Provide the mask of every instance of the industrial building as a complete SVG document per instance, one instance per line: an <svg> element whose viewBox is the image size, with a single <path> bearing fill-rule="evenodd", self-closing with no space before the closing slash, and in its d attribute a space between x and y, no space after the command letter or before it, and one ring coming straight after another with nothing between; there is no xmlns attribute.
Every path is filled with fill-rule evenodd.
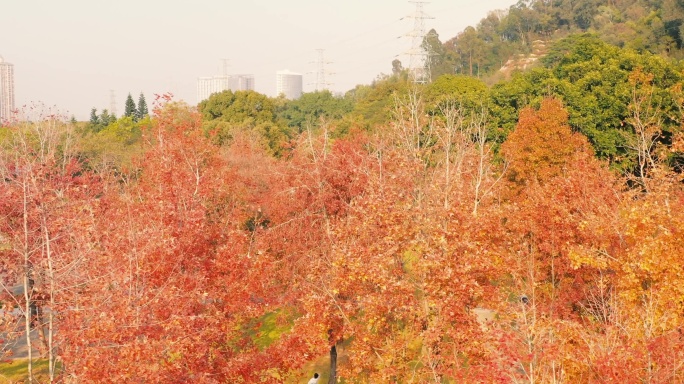
<svg viewBox="0 0 684 384"><path fill-rule="evenodd" d="M276 71L276 96L284 95L284 97L290 100L298 99L302 95L303 85L303 78L302 74L292 72L288 70Z"/></svg>

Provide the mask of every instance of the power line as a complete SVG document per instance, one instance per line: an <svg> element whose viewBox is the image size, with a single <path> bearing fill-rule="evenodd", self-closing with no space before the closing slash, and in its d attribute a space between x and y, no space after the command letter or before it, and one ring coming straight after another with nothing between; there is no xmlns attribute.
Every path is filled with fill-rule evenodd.
<svg viewBox="0 0 684 384"><path fill-rule="evenodd" d="M398 18L383 25L368 29L350 37L346 37L336 40L331 43L326 43L326 47L339 48L346 45L362 37L366 42L368 34L386 29L391 26L403 20L403 18ZM286 56L280 58L279 62L283 65L290 62L295 59L299 59L311 50L302 50L300 51L292 52ZM263 62L263 63L254 65L251 67L259 69L272 66L272 62Z"/></svg>

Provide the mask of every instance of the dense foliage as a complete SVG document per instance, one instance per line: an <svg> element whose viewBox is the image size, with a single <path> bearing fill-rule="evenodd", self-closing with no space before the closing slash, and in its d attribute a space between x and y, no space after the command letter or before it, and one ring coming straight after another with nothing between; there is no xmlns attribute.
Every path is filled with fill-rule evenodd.
<svg viewBox="0 0 684 384"><path fill-rule="evenodd" d="M327 123L293 135L285 157L275 158L261 139L244 131L234 132L229 142L217 142L206 131L201 115L181 104L162 102L141 132L138 151L128 168L91 167L72 141L73 127L52 117L3 127L1 223L3 279L23 286L27 296L7 296L3 308L17 306L28 314L24 326L50 325L41 346L52 363L59 358L64 367L54 377L76 381L231 382L283 381L298 376L305 363L329 353L335 359L337 376L351 382L456 381L478 382L541 381L599 381L611 376L620 382L679 381L683 344L677 335L683 320L680 309L681 229L684 218L675 207L684 197L680 176L657 156L659 144L647 143L645 171L622 178L596 157L588 139L570 127L570 113L559 99L543 98L537 108L523 107L516 126L495 154L485 107L467 103L468 95L426 103L416 89L405 95L395 97L390 124L370 135L360 130L332 140ZM667 145L667 151L681 151L680 138ZM632 83L652 79L635 71ZM5 317L3 326L16 327L17 318ZM473 82L473 94L487 90Z"/></svg>
<svg viewBox="0 0 684 384"><path fill-rule="evenodd" d="M494 14L442 46L435 34L425 41L442 52L441 69L458 57L462 70L437 76L427 85L412 85L398 62L393 73L338 97L326 91L310 93L291 101L246 91L216 93L195 108L159 95L150 117L143 94L135 107L131 95L123 118L92 109L90 122L73 123L50 112L0 127L0 261L2 354L18 336L37 346L54 382L190 382L207 383L302 382L315 362L331 365L322 374L334 383L436 382L612 382L684 382L684 250L684 185L682 179L684 99L681 64L655 53L670 36L671 57L679 47L680 2L613 1L602 3L558 1L522 1L505 13ZM481 39L500 55L509 55L539 36L561 36L532 67L490 85L472 75L493 69L476 44L464 49L465 39ZM608 31L638 30L645 21L657 35L659 22L671 27L656 39L613 41ZM568 34L589 29L602 34Z"/></svg>
<svg viewBox="0 0 684 384"><path fill-rule="evenodd" d="M455 73L476 76L493 74L517 55L533 54L539 48L539 44L572 34L587 32L597 33L603 41L615 46L631 49L641 53L649 52L679 59L684 57L683 45L684 3L677 0L616 0L603 2L595 0L522 0L508 9L491 12L474 27L469 27L442 45L436 32L432 30L425 43L434 55L430 69L433 79L443 74Z"/></svg>

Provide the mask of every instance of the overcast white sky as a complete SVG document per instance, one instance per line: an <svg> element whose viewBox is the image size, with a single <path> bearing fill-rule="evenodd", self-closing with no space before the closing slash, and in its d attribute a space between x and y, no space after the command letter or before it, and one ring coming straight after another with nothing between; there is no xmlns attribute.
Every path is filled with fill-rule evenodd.
<svg viewBox="0 0 684 384"><path fill-rule="evenodd" d="M170 92L177 98L196 105L196 78L221 74L223 59L229 59L229 73L254 73L257 91L274 96L276 70L287 69L304 74L305 91L314 90L316 49L324 48L329 71L336 73L327 77L333 91L344 92L359 84L369 84L379 73L391 73L391 62L396 56L407 66L408 59L401 54L411 47L410 37L398 38L413 30L413 19L403 18L415 11L415 5L405 0L199 0L191 1L169 0L0 0L0 56L15 66L16 107L32 102L41 102L81 119L87 119L91 108L110 108L110 89L115 91L118 113L122 114L125 98L129 92L136 98L143 91L150 106L155 94ZM424 5L424 11L435 19L426 20L426 29L435 28L444 42L469 25L474 25L491 10L507 8L517 0L434 0Z"/></svg>

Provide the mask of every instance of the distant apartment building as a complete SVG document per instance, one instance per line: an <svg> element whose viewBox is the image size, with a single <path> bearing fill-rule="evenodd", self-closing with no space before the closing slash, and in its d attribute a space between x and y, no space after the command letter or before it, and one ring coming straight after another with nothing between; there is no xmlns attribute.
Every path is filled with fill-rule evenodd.
<svg viewBox="0 0 684 384"><path fill-rule="evenodd" d="M254 90L255 81L253 75L249 74L241 74L237 75L233 75L229 76L228 81L228 86L230 90L235 91L241 91Z"/></svg>
<svg viewBox="0 0 684 384"><path fill-rule="evenodd" d="M239 91L254 90L255 81L253 75L249 74L243 74L239 75L218 76L208 77L200 77L197 81L197 101L200 102L209 98L212 94L222 92L226 90Z"/></svg>
<svg viewBox="0 0 684 384"><path fill-rule="evenodd" d="M290 100L298 99L301 96L303 88L303 78L302 74L296 73L286 70L276 71L276 96L284 95L284 97Z"/></svg>
<svg viewBox="0 0 684 384"><path fill-rule="evenodd" d="M14 81L14 69L13 64L7 63L0 55L0 121L10 119L15 104Z"/></svg>
<svg viewBox="0 0 684 384"><path fill-rule="evenodd" d="M228 89L226 77L201 77L197 79L197 101L198 103L208 98L212 94L221 92Z"/></svg>

